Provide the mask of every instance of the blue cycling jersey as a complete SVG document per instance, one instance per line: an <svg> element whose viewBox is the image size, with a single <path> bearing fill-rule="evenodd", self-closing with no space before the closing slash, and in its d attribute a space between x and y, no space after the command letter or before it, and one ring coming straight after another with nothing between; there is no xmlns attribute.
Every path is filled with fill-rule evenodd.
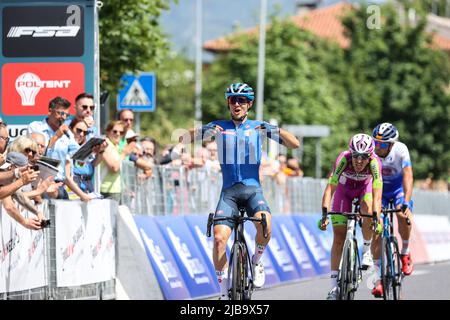
<svg viewBox="0 0 450 320"><path fill-rule="evenodd" d="M265 135L259 130L254 129L263 123L262 121L251 120L247 120L237 126L230 120L218 120L210 123L212 125L219 125L224 129L220 134L216 136L216 142L218 146L218 153L223 179L223 185L222 189L227 189L238 183L250 186L260 186L259 173L259 169L261 161L263 141ZM268 131L267 137L281 143L280 139L277 134L272 136Z"/></svg>

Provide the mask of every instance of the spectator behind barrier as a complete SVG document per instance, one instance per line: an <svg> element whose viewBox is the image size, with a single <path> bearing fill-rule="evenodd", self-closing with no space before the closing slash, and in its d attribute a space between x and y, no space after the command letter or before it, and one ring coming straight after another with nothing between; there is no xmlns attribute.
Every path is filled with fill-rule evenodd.
<svg viewBox="0 0 450 320"><path fill-rule="evenodd" d="M123 150L127 144L127 142L125 136L128 131L128 130L132 129L132 127L134 123L134 114L132 110L130 109L123 109L119 111L118 116L118 120L119 120L123 123L125 127L124 128L125 132L121 139L119 143L119 151L121 154Z"/></svg>
<svg viewBox="0 0 450 320"><path fill-rule="evenodd" d="M72 175L71 177L82 193L86 194L90 198L88 194L94 192L94 168L99 162L99 160L96 161L98 152L101 152L106 149L107 145L105 141L105 144L101 146L97 146L93 148L93 152L87 159L79 160L72 159ZM69 127L77 143L81 146L86 142L88 134L89 128L85 120L78 118L74 118L69 125ZM70 199L78 199L77 193L69 188L67 190Z"/></svg>
<svg viewBox="0 0 450 320"><path fill-rule="evenodd" d="M94 98L92 94L87 93L83 92L78 95L75 99L75 109L76 115L68 118L65 122L66 125L70 127L71 122L75 119L81 121L82 119L86 123L88 130L86 137L88 141L92 137L98 135L98 128L94 126L95 122L93 117L95 109Z"/></svg>
<svg viewBox="0 0 450 320"><path fill-rule="evenodd" d="M60 97L56 97L49 102L48 117L42 121L33 121L28 127L28 133L31 134L35 132L41 133L45 135L47 144L47 147L45 155L51 158L59 160L58 173L54 180L57 182L63 182L68 185L71 189L75 191L76 185L71 178L71 170L66 170L68 164L70 167L70 160L68 160L79 148L78 144L75 140L67 125L64 123L69 115L68 110L70 106L70 101ZM57 199L68 199L68 195L63 186L59 188ZM81 199L86 201L90 198L77 193Z"/></svg>
<svg viewBox="0 0 450 320"><path fill-rule="evenodd" d="M37 179L38 173L26 167L22 168L16 168L13 170L0 171L0 200L6 197L11 195L19 189L25 185ZM2 165L5 165L6 158L5 156L6 150L9 140L8 130L6 123L2 122L0 124L0 154L4 156L2 156ZM8 164L6 170L9 166Z"/></svg>
<svg viewBox="0 0 450 320"><path fill-rule="evenodd" d="M19 136L9 145L8 150L8 154L12 152L20 153L27 157L29 166L34 166L39 157L39 148L36 142L28 136ZM63 184L54 182L54 178L52 176L43 181L38 181L37 187L33 189L31 184L23 187L21 190L27 198L34 199L38 203L42 202L41 195L47 192L48 197L52 198L56 198L58 194L58 188ZM26 207L30 211L34 210L27 206L22 202L21 204ZM14 193L18 195L18 192Z"/></svg>
<svg viewBox="0 0 450 320"><path fill-rule="evenodd" d="M40 212L31 204L31 211L37 216L30 218L26 218L22 216L19 209L14 202L11 196L6 196L0 201L8 214L25 228L33 230L37 230L41 228L41 222L44 218L43 214ZM8 153L6 157L5 162L0 168L0 170L14 171L16 169L28 169L28 161L27 157L23 154L13 151ZM23 200L20 196L18 199ZM17 189L16 193L20 192Z"/></svg>
<svg viewBox="0 0 450 320"><path fill-rule="evenodd" d="M106 198L114 199L120 203L121 199L122 186L121 185L121 175L120 173L122 157L119 148L120 139L123 138L125 134L125 124L121 121L110 121L106 127L106 140L108 145L104 151L99 154L99 163L101 163L100 170L101 181L100 192Z"/></svg>

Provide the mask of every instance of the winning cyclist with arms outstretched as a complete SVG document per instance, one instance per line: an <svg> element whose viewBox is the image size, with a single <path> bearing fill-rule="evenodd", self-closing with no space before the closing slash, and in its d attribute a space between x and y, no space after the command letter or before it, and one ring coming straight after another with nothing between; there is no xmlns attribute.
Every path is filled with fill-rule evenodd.
<svg viewBox="0 0 450 320"><path fill-rule="evenodd" d="M406 145L398 141L399 133L396 127L389 123L380 123L374 129L372 135L375 142L375 153L379 156L382 163L383 190L382 201L383 206L387 207L390 200L393 200L396 209L402 209L402 212L397 213L398 226L398 230L402 240L401 260L402 262L402 272L406 275L410 275L413 271L413 265L409 249L409 242L412 226L406 222L406 218L412 219L411 212L413 204L411 198L413 186L413 173L412 166L408 149ZM379 281L373 291L374 296L378 297L382 297L383 293L382 283Z"/></svg>
<svg viewBox="0 0 450 320"><path fill-rule="evenodd" d="M357 134L350 139L349 146L349 150L341 152L336 161L324 192L322 203L323 212L328 212L331 203L331 212L352 213L352 200L357 197L360 202L360 209L362 214L370 214L374 211L379 214L381 209L382 184L381 171L381 163L378 157L374 152L374 141L369 135L363 134ZM331 253L331 289L328 295L327 299L332 300L336 300L338 295L337 276L344 243L346 235L347 218L342 215L334 215L331 217L333 228L333 241ZM372 222L370 218L363 218L363 224L362 229L364 241L363 258L363 265L370 263L364 261L370 254L370 248L373 234L372 227ZM324 223L320 225L321 230L325 230L328 223L328 217ZM373 256L377 257L381 253L375 251Z"/></svg>
<svg viewBox="0 0 450 320"><path fill-rule="evenodd" d="M248 113L254 102L254 91L250 86L244 83L233 83L227 89L225 95L232 120L221 120L213 121L201 128L201 133L191 130L191 136L206 138L214 136L218 146L219 158L222 172L223 182L222 190L215 214L222 217L235 215L239 215L238 207L245 207L248 215L252 217L261 218L262 213L266 213L268 238L264 238L262 227L256 223L255 253L252 258L253 274L253 284L255 288L262 287L265 281L265 275L263 266L261 262L261 258L265 248L270 239L271 229L271 221L270 210L263 194L259 178L259 171L265 134L269 138L282 144L289 148L299 148L299 141L295 136L287 131L263 121L249 120ZM214 223L214 237L213 260L221 293L220 299L228 299L228 262L226 254L226 245L232 231L232 223L225 220Z"/></svg>

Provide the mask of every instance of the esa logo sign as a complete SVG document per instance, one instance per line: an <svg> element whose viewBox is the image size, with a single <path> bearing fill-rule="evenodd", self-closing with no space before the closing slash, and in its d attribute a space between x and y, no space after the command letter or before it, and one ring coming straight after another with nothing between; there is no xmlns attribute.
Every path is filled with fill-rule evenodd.
<svg viewBox="0 0 450 320"><path fill-rule="evenodd" d="M69 6L52 6L4 7L2 15L2 25L3 29L2 42L2 52L4 57L81 57L84 53L84 13L83 6L71 5Z"/></svg>
<svg viewBox="0 0 450 320"><path fill-rule="evenodd" d="M56 26L43 27L39 26L13 26L8 33L7 38L18 38L22 36L30 36L35 38L54 37L76 37L80 28L79 26L64 26L60 27Z"/></svg>

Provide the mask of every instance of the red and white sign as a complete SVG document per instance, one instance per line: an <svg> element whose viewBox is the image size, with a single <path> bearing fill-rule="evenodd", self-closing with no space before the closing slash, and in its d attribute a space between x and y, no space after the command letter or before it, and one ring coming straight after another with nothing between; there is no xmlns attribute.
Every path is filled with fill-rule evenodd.
<svg viewBox="0 0 450 320"><path fill-rule="evenodd" d="M26 116L47 115L48 111L49 101L55 97L59 96L69 100L72 104L69 112L73 114L74 110L73 104L76 96L85 91L84 74L84 66L82 63L70 62L68 63L8 63L3 65L2 70L2 114L13 116Z"/></svg>

